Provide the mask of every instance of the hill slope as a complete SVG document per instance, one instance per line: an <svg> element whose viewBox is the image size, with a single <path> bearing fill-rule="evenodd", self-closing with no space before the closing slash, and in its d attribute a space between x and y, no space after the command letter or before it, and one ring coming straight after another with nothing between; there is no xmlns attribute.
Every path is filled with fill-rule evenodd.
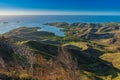
<svg viewBox="0 0 120 80"><path fill-rule="evenodd" d="M28 28L24 27L18 28L4 34L2 35L6 37L1 37L0 40L0 68L1 66L0 73L0 78L4 80L13 80L11 79L20 80L29 80L33 79L38 80L87 80L119 80L120 78L119 65L119 50L120 52L119 45L119 24L117 23L104 23L100 24L86 23L74 23L70 24L66 23L48 23L46 24L53 25L59 27L61 27L64 32L65 32L65 36L63 37L55 36L53 33L37 31L37 28Z"/></svg>

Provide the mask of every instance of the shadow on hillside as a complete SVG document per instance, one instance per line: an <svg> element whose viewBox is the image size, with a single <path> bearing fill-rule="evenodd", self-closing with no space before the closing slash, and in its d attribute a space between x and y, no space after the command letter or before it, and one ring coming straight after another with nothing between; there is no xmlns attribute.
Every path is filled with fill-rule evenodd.
<svg viewBox="0 0 120 80"><path fill-rule="evenodd" d="M114 78L118 76L118 72L120 72L120 70L116 68L111 64L113 63L108 62L103 60L98 57L92 56L91 54L87 54L90 53L89 51L94 52L93 49L87 51L87 52L86 54L86 51L82 52L84 51L81 51L81 49L75 46L73 46L72 45L73 49L71 48L70 49L68 44L67 49L67 51L70 52L71 56L72 56L73 60L77 60L77 62L80 70L81 69L82 69L90 72L96 74L94 75L105 76L111 75L113 79ZM96 51L99 52L101 51ZM70 46L71 47L71 45Z"/></svg>
<svg viewBox="0 0 120 80"><path fill-rule="evenodd" d="M97 49L95 49L91 46L90 45L88 49L83 51L85 53L87 53L99 58L104 52L101 51Z"/></svg>
<svg viewBox="0 0 120 80"><path fill-rule="evenodd" d="M69 45L65 47L61 47L64 49L64 54L65 52L68 53L68 51L71 55L73 60L77 60L76 61L78 64L79 69L85 70L95 74L95 75L104 76L112 75L112 78L114 78L118 76L118 72L120 72L120 70L116 69L112 64L112 63L105 61L99 58L98 56L96 57L90 54L90 53L94 53L98 52L102 54L103 53L98 50L94 50L96 49L89 48L89 50L85 51L81 51L81 48L71 45ZM42 43L33 41L32 42L30 41L26 43L26 45L35 50L37 50L38 53L41 53L44 58L48 59L55 58L58 54L58 52L59 46L57 46L49 44L50 45ZM53 56L55 57L50 57Z"/></svg>

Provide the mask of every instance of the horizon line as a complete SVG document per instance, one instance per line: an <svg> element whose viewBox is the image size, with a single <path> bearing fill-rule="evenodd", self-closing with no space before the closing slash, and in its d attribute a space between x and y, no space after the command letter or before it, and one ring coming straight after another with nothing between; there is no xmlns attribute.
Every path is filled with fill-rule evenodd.
<svg viewBox="0 0 120 80"><path fill-rule="evenodd" d="M101 11L61 11L47 10L0 10L0 15L4 16L5 15L103 15L108 16L106 15L110 16L109 15L113 16L111 15L116 16L120 16L120 12L118 12L110 11L112 12L108 11L103 11L105 12Z"/></svg>

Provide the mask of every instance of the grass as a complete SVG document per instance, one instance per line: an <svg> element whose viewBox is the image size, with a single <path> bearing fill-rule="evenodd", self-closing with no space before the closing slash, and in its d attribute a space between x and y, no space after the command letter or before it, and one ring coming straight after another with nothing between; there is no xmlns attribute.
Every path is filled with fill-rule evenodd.
<svg viewBox="0 0 120 80"><path fill-rule="evenodd" d="M102 59L112 63L116 68L120 69L120 53L107 53L101 56Z"/></svg>
<svg viewBox="0 0 120 80"><path fill-rule="evenodd" d="M82 23L74 24L58 23L60 24L56 23L51 25L57 25L58 27L62 27L64 32L65 32L65 36L64 37L60 37L56 36L52 33L48 33L44 32L41 33L37 32L37 28L27 28L25 27L16 29L9 32L4 35L10 37L17 39L17 40L15 44L24 45L28 47L33 51L35 56L37 60L33 66L35 70L33 71L36 73L42 73L41 68L46 69L47 72L46 74L36 77L39 79L47 80L51 77L56 80L61 80L65 79L65 80L70 80L70 77L74 75L69 76L69 79L67 79L67 76L74 70L71 70L67 71L65 67L65 66L70 67L69 66L65 61L69 58L64 55L68 53L72 58L71 59L76 61L77 63L77 70L82 71L79 75L79 77L83 80L120 80L120 73L118 69L120 69L120 61L119 44L110 44L109 41L115 37L113 35L111 39L111 35L114 33L118 33L120 30L117 30L113 28L115 27L119 28L120 26L116 25L116 23L102 24L92 24L88 23L84 24ZM26 66L21 67L21 63L22 63L26 62L26 58L22 56L18 55L14 55L11 57L17 58L15 59L19 61L16 65L12 65L9 67L15 68L12 70L11 68L10 68L13 72L11 72L14 76L18 76L16 73L17 71L14 70L18 68L21 72L19 75L20 79L26 80L30 78L29 74L27 74L28 69L25 68ZM65 60L62 62L64 63L60 62L55 63L58 58L59 58L58 54L63 52L62 51L58 53L58 50L60 46L60 44L63 44L65 48L67 48L68 49L64 51L65 54L61 57L62 59L65 57ZM0 47L0 51L4 53L8 53L7 52L3 50ZM3 54L8 58L10 56L7 54ZM43 76L47 74L48 73L49 76ZM109 35L108 33L113 33ZM17 65L17 68L14 67ZM105 37L106 35L109 37ZM104 35L105 38L103 38Z"/></svg>
<svg viewBox="0 0 120 80"><path fill-rule="evenodd" d="M82 48L82 50L84 50L88 49L88 47L86 43L84 42L70 42L65 45L70 45L68 44L76 46L80 48Z"/></svg>

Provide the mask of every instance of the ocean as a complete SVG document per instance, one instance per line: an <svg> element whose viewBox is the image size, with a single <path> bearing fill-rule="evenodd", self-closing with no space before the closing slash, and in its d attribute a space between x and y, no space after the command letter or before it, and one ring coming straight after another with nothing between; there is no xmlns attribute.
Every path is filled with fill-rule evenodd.
<svg viewBox="0 0 120 80"><path fill-rule="evenodd" d="M115 22L120 22L120 16L92 16L94 15L90 16L86 15L88 16L83 15L85 16L79 15L32 15L34 16L30 15L32 16L0 16L0 34L2 34L16 28L23 27L39 27L42 29L39 31L45 31L52 32L59 36L63 36L64 34L65 33L61 31L60 28L55 27L46 25L44 25L45 23L54 22L66 22L70 23L79 22L96 23Z"/></svg>

